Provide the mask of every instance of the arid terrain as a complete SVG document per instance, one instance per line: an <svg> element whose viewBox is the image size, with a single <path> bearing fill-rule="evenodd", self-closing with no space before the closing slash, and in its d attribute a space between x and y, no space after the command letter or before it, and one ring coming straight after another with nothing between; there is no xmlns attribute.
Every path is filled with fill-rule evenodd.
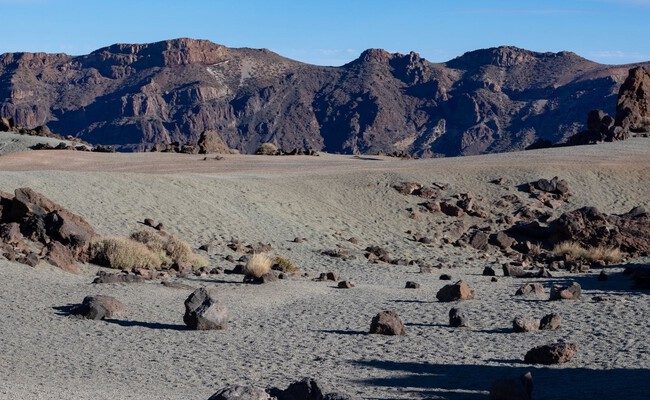
<svg viewBox="0 0 650 400"><path fill-rule="evenodd" d="M512 259L493 245L478 249L456 240L474 227L499 230L497 211L512 215L514 205L499 206L499 199L514 199L525 207L542 208L555 219L563 212L590 205L607 214L622 214L637 206L650 208L650 139L635 138L620 142L454 158L410 160L389 157L340 155L298 156L201 155L158 153L113 154L72 151L26 151L0 155L0 191L13 193L16 188L29 187L84 218L100 235L126 235L143 228L144 217L163 222L166 230L189 242L205 258L211 268L233 269L243 254L228 247L234 237L245 243L270 243L269 254L287 257L306 274L259 285L244 284L240 274L206 273L171 279L181 285L167 287L158 278L136 283L91 283L102 267L85 263L77 275L41 262L32 267L0 258L0 399L206 399L225 385L285 386L303 377L315 378L324 391L343 393L354 399L487 399L492 381L532 372L535 399L647 399L644 383L650 379L650 343L647 336L650 292L632 288L630 277L621 273L627 264L647 265L649 258L641 256L606 266L607 281L598 280L599 267L585 272L551 271L552 277L526 278L504 277L501 268ZM423 198L399 193L393 186L412 181L440 187L441 197L469 193L486 209L490 217L451 216L418 208ZM184 301L193 290L202 286L214 288L229 311L229 327L224 330L192 331L183 324ZM122 317L98 321L64 316L60 308L94 294L112 295L127 307ZM560 340L577 344L578 352L569 362L549 366L524 363L524 354L534 347ZM571 196L545 208L521 188L527 183L557 175L571 187ZM404 322L406 336L368 335L371 320L381 310L395 310ZM563 317L560 329L513 333L512 320L517 315L539 318L553 312ZM445 303L435 297L440 288L461 279L476 291L473 299ZM581 299L549 301L550 286L573 281L583 286ZM365 255L367 246L379 246L394 258L414 263L369 262ZM538 297L514 296L518 288L526 282L542 282L547 293ZM450 307L462 306L471 326L464 328L449 327ZM314 281L320 273L332 271L357 285L349 289L337 289L337 281ZM481 273L487 265L495 268L497 281ZM404 289L407 280L421 284L419 289ZM12 137L0 135L2 149ZM431 240L414 241L417 233ZM330 257L333 249L346 257ZM451 281L440 280L441 274L451 275Z"/></svg>

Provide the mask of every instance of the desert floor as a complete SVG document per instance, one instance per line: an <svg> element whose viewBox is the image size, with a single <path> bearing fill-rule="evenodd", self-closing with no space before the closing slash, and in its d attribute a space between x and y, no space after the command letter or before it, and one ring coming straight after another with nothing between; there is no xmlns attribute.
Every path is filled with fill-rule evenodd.
<svg viewBox="0 0 650 400"><path fill-rule="evenodd" d="M0 191L29 186L87 219L101 234L124 235L141 228L143 218L152 217L195 246L215 242L217 251L210 255L211 265L233 268L222 256L240 257L224 245L231 237L272 243L274 253L290 258L312 277L323 271L335 271L358 286L348 290L336 289L334 284L299 277L264 285L243 285L240 275L218 275L185 279L186 285L217 287L230 310L230 328L225 331L187 331L182 323L183 301L191 291L165 287L155 281L139 284L91 284L98 267L87 265L79 276L44 265L34 268L0 259L0 399L206 399L220 387L235 383L282 387L302 377L315 377L327 391L343 392L360 399L486 399L491 381L531 371L535 382L534 399L645 399L650 378L650 344L649 337L650 293L631 290L628 278L614 273L606 283L596 281L597 271L581 274L554 273L554 278L541 280L547 287L554 281L572 279L583 285L583 300L556 302L514 296L515 289L528 279L501 278L495 283L480 274L485 265L495 265L499 276L503 257L492 249L487 255L470 248L419 244L408 240L407 230L434 234L453 221L449 216L413 221L406 210L422 199L401 195L390 186L403 180L448 183L453 191L467 191L492 200L508 193L522 194L514 186L536 179L560 176L568 181L574 192L563 211L591 204L608 213L622 213L637 205L650 208L650 139L635 139L619 143L459 158L420 160L330 155L279 157L229 155L218 161L211 156L164 154L108 154L62 151L30 151L0 156ZM124 302L129 310L124 319L108 321L79 320L59 315L54 307L78 302L90 294L108 294ZM476 299L462 302L473 326L469 329L448 328L448 311L455 304L438 302L434 295L446 282L438 279L442 272L466 280L476 291ZM567 364L549 367L523 365L522 359L528 349L561 339L577 343L580 353ZM363 256L364 247L379 244L396 257L441 262L445 267L431 274L420 274L418 267L368 263ZM560 331L510 333L514 315L542 316L555 311L564 318ZM406 324L407 336L392 337L366 334L373 315L384 309L396 310ZM320 255L321 251L339 246L350 249L357 258L347 261ZM496 177L506 177L511 184L505 187L487 183ZM421 282L422 289L404 290L406 280ZM308 239L303 243L290 242L297 235ZM347 241L351 236L359 239L357 246ZM604 296L606 301L594 302L593 296Z"/></svg>

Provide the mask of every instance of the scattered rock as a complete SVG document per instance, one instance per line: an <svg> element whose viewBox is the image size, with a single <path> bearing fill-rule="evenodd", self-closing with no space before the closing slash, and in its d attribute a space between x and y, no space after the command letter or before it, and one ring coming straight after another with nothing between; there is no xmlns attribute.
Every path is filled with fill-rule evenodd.
<svg viewBox="0 0 650 400"><path fill-rule="evenodd" d="M436 297L440 302L450 302L460 300L466 300L474 298L474 290L464 281L460 280L454 284L446 285L437 292Z"/></svg>
<svg viewBox="0 0 650 400"><path fill-rule="evenodd" d="M450 309L449 314L449 325L452 327L468 327L469 325L468 319L465 313L462 309L454 307Z"/></svg>
<svg viewBox="0 0 650 400"><path fill-rule="evenodd" d="M488 236L485 232L478 230L476 230L472 235L469 242L470 246L478 250L485 250L487 247L489 237Z"/></svg>
<svg viewBox="0 0 650 400"><path fill-rule="evenodd" d="M245 386L229 386L220 390L211 396L208 400L274 400L265 390L257 388Z"/></svg>
<svg viewBox="0 0 650 400"><path fill-rule="evenodd" d="M71 314L79 316L88 319L97 320L110 319L116 316L122 315L125 312L126 308L123 304L113 297L102 295L96 295L94 296L88 296L84 298L82 303L71 310Z"/></svg>
<svg viewBox="0 0 650 400"><path fill-rule="evenodd" d="M541 320L539 326L540 330L556 330L560 328L561 322L562 320L559 314L552 313L544 316Z"/></svg>
<svg viewBox="0 0 650 400"><path fill-rule="evenodd" d="M513 331L521 333L522 332L530 332L539 330L540 322L537 320L520 316L518 316L513 319Z"/></svg>
<svg viewBox="0 0 650 400"><path fill-rule="evenodd" d="M490 266L486 266L483 270L482 275L485 276L495 276L496 274L495 270L491 267Z"/></svg>
<svg viewBox="0 0 650 400"><path fill-rule="evenodd" d="M190 329L197 330L221 330L227 328L228 310L216 297L216 290L212 289L198 288L185 300L185 314L183 318L184 322Z"/></svg>
<svg viewBox="0 0 650 400"><path fill-rule="evenodd" d="M464 213L462 209L456 205L449 202L440 202L440 210L445 214L449 216L459 217L463 215Z"/></svg>
<svg viewBox="0 0 650 400"><path fill-rule="evenodd" d="M515 240L502 231L492 234L489 239L490 244L492 244L504 250L511 248L515 241Z"/></svg>
<svg viewBox="0 0 650 400"><path fill-rule="evenodd" d="M405 287L407 289L419 289L421 285L418 283L411 281L407 281Z"/></svg>
<svg viewBox="0 0 650 400"><path fill-rule="evenodd" d="M566 300L579 299L581 296L581 286L576 282L574 282L570 285L565 286L561 285L556 285L552 286L550 294L550 300Z"/></svg>
<svg viewBox="0 0 650 400"><path fill-rule="evenodd" d="M533 385L532 374L528 372L515 379L501 379L494 382L490 388L489 399L492 400L531 400L532 398Z"/></svg>
<svg viewBox="0 0 650 400"><path fill-rule="evenodd" d="M565 363L569 361L576 355L578 350L577 345L570 343L559 342L552 344L539 346L534 348L527 352L524 358L524 362L531 364L541 364L548 365Z"/></svg>
<svg viewBox="0 0 650 400"><path fill-rule="evenodd" d="M372 320L370 328L370 334L395 335L405 335L405 328L403 322L395 311L387 310L388 311L383 311L376 315Z"/></svg>
<svg viewBox="0 0 650 400"><path fill-rule="evenodd" d="M340 281L337 286L339 288L343 289L347 289L354 288L355 286L352 282L345 280L344 281Z"/></svg>
<svg viewBox="0 0 650 400"><path fill-rule="evenodd" d="M290 384L285 390L271 389L270 394L279 400L322 400L323 396L322 391L316 381L310 378L304 378L301 380Z"/></svg>
<svg viewBox="0 0 650 400"><path fill-rule="evenodd" d="M515 295L519 296L523 296L534 295L538 297L541 297L546 295L545 289L541 283L534 282L536 283L527 283L519 287L515 293Z"/></svg>
<svg viewBox="0 0 650 400"><path fill-rule="evenodd" d="M439 277L440 280L450 280L452 279L451 275L447 274L441 274Z"/></svg>
<svg viewBox="0 0 650 400"><path fill-rule="evenodd" d="M93 282L94 284L115 283L142 283L145 279L141 276L133 274L119 273L108 273L104 271L100 271L97 275Z"/></svg>

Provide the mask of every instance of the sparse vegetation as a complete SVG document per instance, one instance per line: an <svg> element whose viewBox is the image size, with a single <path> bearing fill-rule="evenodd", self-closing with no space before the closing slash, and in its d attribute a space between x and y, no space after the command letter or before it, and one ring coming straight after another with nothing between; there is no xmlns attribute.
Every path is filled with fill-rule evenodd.
<svg viewBox="0 0 650 400"><path fill-rule="evenodd" d="M272 143L267 142L260 145L261 146L257 149L256 154L261 155L275 155L278 150L277 146Z"/></svg>
<svg viewBox="0 0 650 400"><path fill-rule="evenodd" d="M294 274L300 271L300 270L292 261L285 257L280 256L276 256L273 260L273 268L286 273Z"/></svg>
<svg viewBox="0 0 650 400"><path fill-rule="evenodd" d="M267 255L262 253L258 254L254 254L250 259L243 269L244 275L259 278L269 273L273 264L273 259Z"/></svg>
<svg viewBox="0 0 650 400"><path fill-rule="evenodd" d="M609 263L614 263L622 261L622 254L619 248L602 246L585 248L577 242L567 241L556 245L553 250L554 254L559 255L567 255L573 259L589 261L603 261Z"/></svg>
<svg viewBox="0 0 650 400"><path fill-rule="evenodd" d="M130 270L134 268L159 269L163 262L160 256L152 251L143 244L127 238L115 237L100 237L92 241L90 245L90 257L91 261L99 265L111 268L126 270Z"/></svg>
<svg viewBox="0 0 650 400"><path fill-rule="evenodd" d="M141 230L131 234L131 239L145 245L148 249L157 254L163 259L163 264L171 263L184 264L189 264L196 268L204 267L208 265L208 261L194 252L190 245L174 235L164 234L149 230Z"/></svg>

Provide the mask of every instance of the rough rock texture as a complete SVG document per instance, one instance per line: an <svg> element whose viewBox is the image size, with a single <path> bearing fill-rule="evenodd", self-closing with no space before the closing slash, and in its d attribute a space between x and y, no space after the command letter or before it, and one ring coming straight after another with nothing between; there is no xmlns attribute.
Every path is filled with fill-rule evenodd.
<svg viewBox="0 0 650 400"><path fill-rule="evenodd" d="M554 242L575 241L586 247L596 247L600 246L615 247L634 256L650 253L650 215L641 207L636 207L624 214L618 215L610 215L602 213L594 207L584 207L577 210L563 214L557 219L551 222L549 226L553 235Z"/></svg>
<svg viewBox="0 0 650 400"><path fill-rule="evenodd" d="M533 283L527 283L519 287L515 293L515 295L519 296L523 296L534 295L538 297L543 297L546 293L542 284L537 282Z"/></svg>
<svg viewBox="0 0 650 400"><path fill-rule="evenodd" d="M257 388L245 386L229 386L219 390L207 400L269 400L273 399L265 390Z"/></svg>
<svg viewBox="0 0 650 400"><path fill-rule="evenodd" d="M560 315L553 313L545 315L540 321L539 326L539 330L556 330L560 328L561 322L562 320Z"/></svg>
<svg viewBox="0 0 650 400"><path fill-rule="evenodd" d="M71 314L83 317L83 318L96 320L109 319L121 315L125 312L126 308L121 302L111 296L101 295L97 295L93 296L88 296L84 298L82 303L71 310Z"/></svg>
<svg viewBox="0 0 650 400"><path fill-rule="evenodd" d="M465 313L462 309L453 307L455 308L450 309L449 314L449 325L452 327L468 327L469 323L468 319Z"/></svg>
<svg viewBox="0 0 650 400"><path fill-rule="evenodd" d="M536 347L527 352L524 359L525 362L531 364L543 364L547 365L564 363L569 361L576 355L578 350L577 345L570 343L559 342L554 344L544 345Z"/></svg>
<svg viewBox="0 0 650 400"><path fill-rule="evenodd" d="M524 332L530 332L538 330L540 325L539 321L534 319L520 316L513 318L513 331L521 333Z"/></svg>
<svg viewBox="0 0 650 400"><path fill-rule="evenodd" d="M454 284L446 285L437 292L436 297L440 302L450 302L460 300L466 300L474 298L474 290L464 281L460 280Z"/></svg>
<svg viewBox="0 0 650 400"><path fill-rule="evenodd" d="M573 300L581 298L581 286L576 282L574 282L570 285L556 285L552 286L550 294L550 300Z"/></svg>
<svg viewBox="0 0 650 400"><path fill-rule="evenodd" d="M280 400L323 400L323 394L321 389L315 380L310 378L303 378L302 380L292 383L284 390L280 390L274 389L270 390L270 394Z"/></svg>
<svg viewBox="0 0 650 400"><path fill-rule="evenodd" d="M492 400L531 400L532 398L533 385L532 374L528 372L516 379L501 379L494 382L490 388L489 399Z"/></svg>
<svg viewBox="0 0 650 400"><path fill-rule="evenodd" d="M80 137L92 143L109 144L128 149L146 149L157 143L196 143L202 131L215 130L229 147L251 154L264 142L274 142L282 149L305 148L335 152L401 152L422 156L474 154L524 148L539 139L558 142L581 130L583 117L588 111L600 107L613 114L617 93L631 66L609 66L597 64L570 52L538 53L509 46L472 51L443 64L429 62L415 53L399 54L377 49L365 50L358 59L340 67L320 67L289 60L267 50L229 48L203 40L177 39L148 44L115 44L82 56L36 53L9 53L0 55L0 117L12 117L16 125L30 127L47 124L55 132Z"/></svg>
<svg viewBox="0 0 650 400"><path fill-rule="evenodd" d="M371 322L370 333L372 334L395 335L405 335L405 328L403 323L398 314L394 311L389 310L387 311L382 311L373 318Z"/></svg>
<svg viewBox="0 0 650 400"><path fill-rule="evenodd" d="M621 127L625 131L629 131L637 133L642 132L650 132L650 67L637 67L630 70L629 75L620 88L619 93L616 116L616 125Z"/></svg>
<svg viewBox="0 0 650 400"><path fill-rule="evenodd" d="M219 330L226 329L228 324L228 313L227 309L216 297L216 292L214 289L208 290L204 288L199 288L192 293L185 301L185 312L183 320L190 329L197 330Z"/></svg>

